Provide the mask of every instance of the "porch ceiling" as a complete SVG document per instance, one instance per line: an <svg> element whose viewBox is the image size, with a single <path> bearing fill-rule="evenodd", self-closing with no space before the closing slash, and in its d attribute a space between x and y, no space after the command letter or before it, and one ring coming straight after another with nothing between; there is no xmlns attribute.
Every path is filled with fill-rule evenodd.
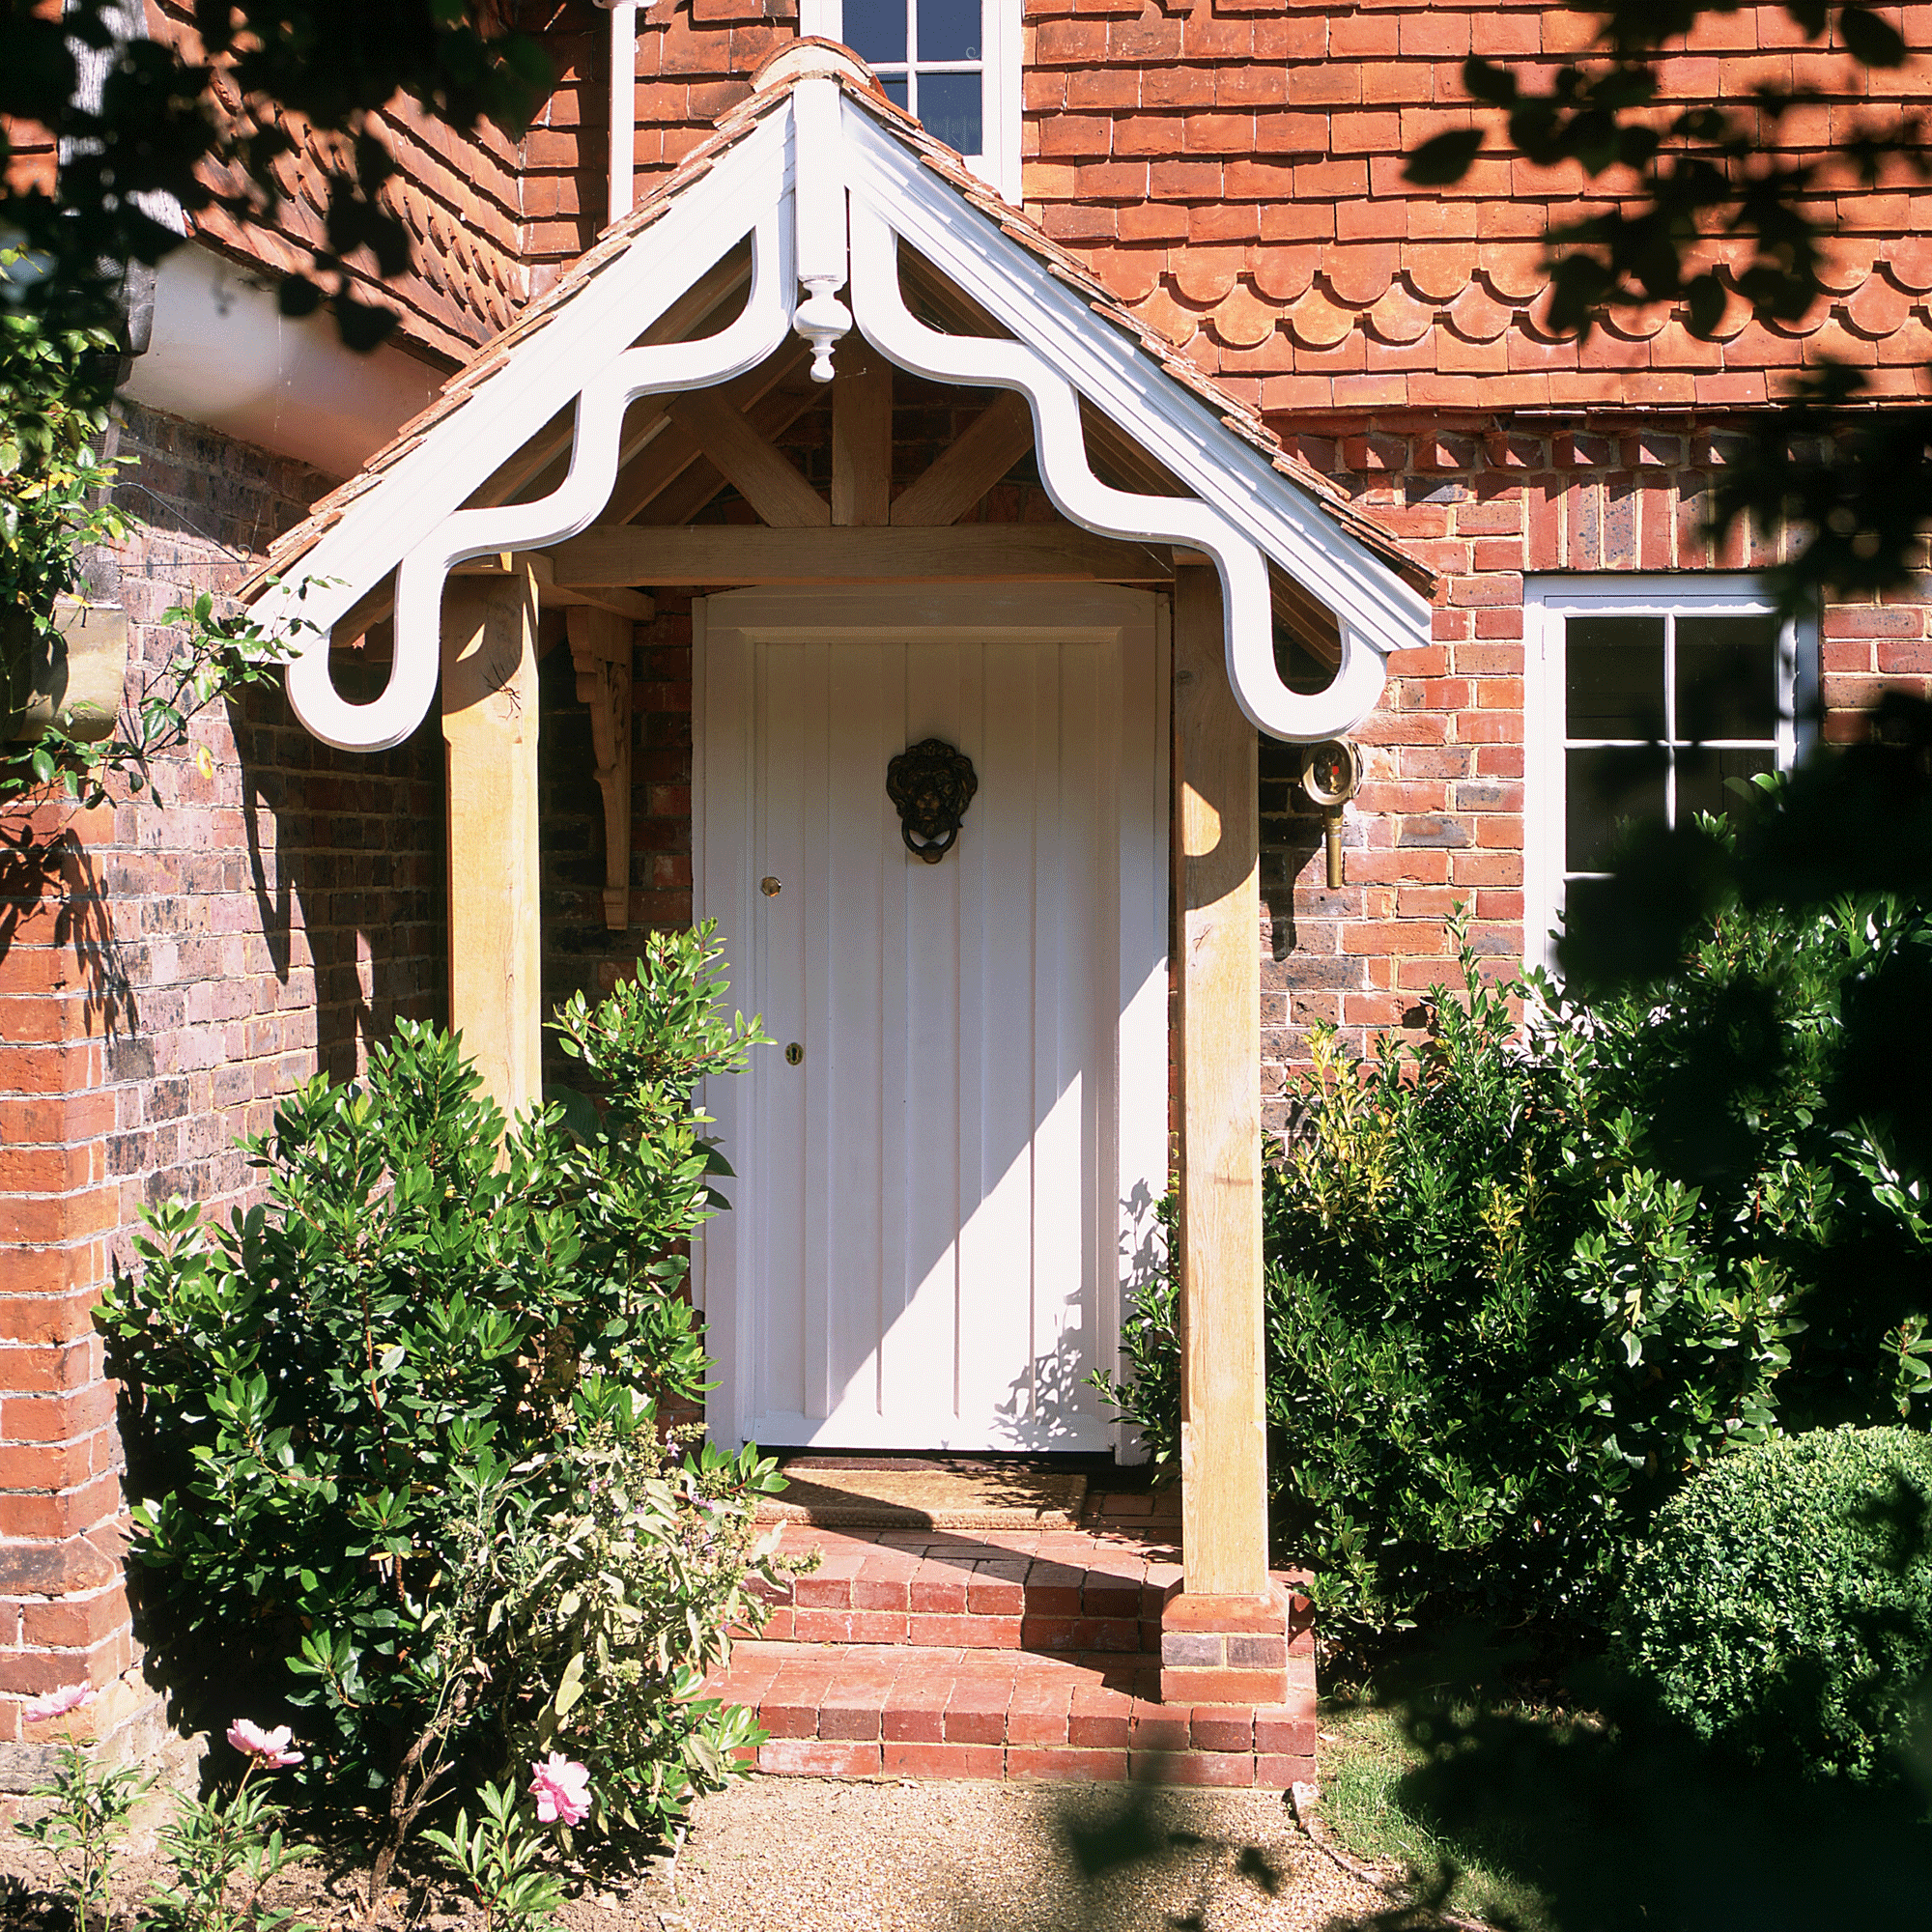
<svg viewBox="0 0 1932 1932"><path fill-rule="evenodd" d="M434 696L441 584L530 554L546 599L639 615L639 585L1045 578L1160 583L1179 560L1213 562L1222 579L1230 682L1249 718L1275 736L1307 740L1352 727L1379 696L1384 656L1428 637L1427 574L1378 526L1277 445L1263 425L1110 299L1081 268L890 105L845 50L804 43L769 65L753 95L653 197L606 235L524 319L453 379L437 404L278 545L247 591L298 646L289 682L293 706L317 736L351 749L380 749L412 731ZM925 472L891 496L894 372L994 393ZM329 680L327 639L362 632L395 606L396 634L389 688L371 704L348 705ZM996 526L959 524L1030 448L1063 522ZM830 378L830 493L810 483L779 442L823 397ZM1325 694L1291 693L1274 668L1274 631L1283 626L1337 670ZM715 522L728 487L764 527Z"/></svg>

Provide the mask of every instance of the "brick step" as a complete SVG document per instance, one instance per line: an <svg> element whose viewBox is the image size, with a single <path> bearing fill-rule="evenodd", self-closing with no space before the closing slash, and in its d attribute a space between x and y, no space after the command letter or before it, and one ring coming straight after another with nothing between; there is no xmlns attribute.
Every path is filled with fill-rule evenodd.
<svg viewBox="0 0 1932 1932"><path fill-rule="evenodd" d="M1203 1705L1192 1708L1160 1703L1158 1655L930 1646L746 1641L736 1646L730 1667L707 1680L703 1693L750 1707L770 1737L753 1754L760 1772L816 1776L1063 1779L1284 1788L1315 1777L1316 1714L1313 1655L1305 1647L1291 1662L1292 1702L1281 1706Z"/></svg>
<svg viewBox="0 0 1932 1932"><path fill-rule="evenodd" d="M778 1641L1074 1653L1158 1654L1161 1605L1180 1576L1178 1548L1165 1543L1082 1531L843 1532L787 1524L779 1547L787 1553L819 1552L820 1567L792 1585L763 1592L773 1608L763 1636Z"/></svg>

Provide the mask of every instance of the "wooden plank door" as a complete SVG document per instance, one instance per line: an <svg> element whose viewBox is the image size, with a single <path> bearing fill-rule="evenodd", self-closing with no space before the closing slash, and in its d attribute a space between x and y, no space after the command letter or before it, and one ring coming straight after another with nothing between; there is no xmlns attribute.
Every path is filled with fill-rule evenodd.
<svg viewBox="0 0 1932 1932"><path fill-rule="evenodd" d="M707 1310L736 1340L735 1434L767 1442L846 1447L1103 1449L1115 1443L1113 1417L1087 1381L1117 1350L1123 1200L1157 1194L1164 1145L1164 988L1160 675L1151 600L1109 591L1138 622L1065 627L936 624L930 598L896 625L847 596L833 605L867 621L723 627L735 598L713 599L706 629L705 908L736 908L729 947L742 1002L760 1010L775 1040L742 1089L725 1144L741 1178L726 1241L737 1265L722 1297L717 1223L704 1243ZM890 758L932 735L971 757L980 784L955 847L933 866L907 852L884 782ZM1122 1029L1137 1118L1122 1134Z"/></svg>

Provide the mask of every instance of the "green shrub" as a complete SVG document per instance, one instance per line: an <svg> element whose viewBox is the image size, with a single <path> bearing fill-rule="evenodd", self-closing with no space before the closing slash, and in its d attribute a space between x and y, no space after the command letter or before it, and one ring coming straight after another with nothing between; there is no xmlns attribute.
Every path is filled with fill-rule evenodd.
<svg viewBox="0 0 1932 1932"><path fill-rule="evenodd" d="M1772 1441L1707 1468L1662 1511L1651 1537L1634 1551L1612 1620L1617 1655L1654 1685L1662 1704L1706 1741L1799 1771L1880 1782L1897 1777L1932 1661L1932 1438L1908 1429L1839 1429Z"/></svg>
<svg viewBox="0 0 1932 1932"><path fill-rule="evenodd" d="M100 1310L114 1374L123 1380L139 1597L154 1631L218 1667L224 1704L245 1687L259 1711L284 1704L309 1754L298 1775L314 1800L386 1807L394 1839L460 1763L499 1774L534 1745L567 1742L592 1765L597 1825L657 1826L726 1771L744 1718L690 1697L734 1623L756 1621L752 1515L772 1469L754 1454L679 1456L659 1428L659 1404L698 1400L706 1364L684 1287L684 1243L708 1211L717 1160L692 1099L698 1078L740 1068L757 1027L719 1012L724 984L709 932L653 937L636 979L593 1010L575 998L557 1019L564 1045L600 1082L606 1100L549 1106L509 1132L449 1036L406 1023L352 1087L318 1079L289 1096L253 1152L269 1202L213 1230L180 1201L154 1210L135 1274L119 1274Z"/></svg>
<svg viewBox="0 0 1932 1932"><path fill-rule="evenodd" d="M1690 1474L1723 1453L1793 1428L1912 1417L1926 1406L1926 1199L1844 1097L1841 1014L1881 956L1924 943L1927 921L1915 909L1871 899L1812 917L1729 910L1667 981L1584 1009L1549 986L1490 985L1459 922L1463 987L1433 992L1419 1039L1383 1038L1365 1062L1321 1028L1290 1090L1297 1128L1269 1169L1264 1195L1267 1409L1277 1552L1311 1568L1328 1632L1374 1641L1409 1623L1455 1613L1586 1630L1602 1618L1623 1546ZM1178 1453L1178 1337L1172 1283L1157 1279L1129 1313L1122 1343L1132 1378L1116 1396L1160 1457Z"/></svg>

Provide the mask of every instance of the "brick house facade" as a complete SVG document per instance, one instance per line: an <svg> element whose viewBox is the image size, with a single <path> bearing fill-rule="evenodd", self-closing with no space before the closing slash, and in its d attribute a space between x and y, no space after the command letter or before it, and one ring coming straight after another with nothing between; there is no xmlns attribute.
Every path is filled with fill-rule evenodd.
<svg viewBox="0 0 1932 1932"><path fill-rule="evenodd" d="M1260 753L1263 1123L1278 1131L1305 1028L1330 1019L1353 1038L1402 1023L1444 966L1446 914L1468 902L1480 949L1504 963L1533 952L1548 896L1524 870L1552 808L1534 793L1538 731L1564 740L1560 709L1525 696L1543 587L1611 580L1745 582L1771 555L1738 534L1719 555L1699 528L1712 481L1783 375L1830 355L1866 370L1878 408L1926 385L1932 224L1904 190L1827 179L1838 234L1820 304L1798 325L1766 326L1735 299L1715 343L1697 342L1665 304L1616 320L1579 347L1543 327L1543 231L1622 186L1486 156L1456 190L1408 188L1400 157L1420 139L1468 118L1459 69L1466 54L1545 64L1584 50L1587 22L1540 6L1239 0L1026 0L1012 71L987 82L1016 91L1020 201L1056 243L1435 576L1432 640L1392 658L1383 700L1358 732L1367 778L1348 816L1348 883L1329 891L1293 749L1264 740ZM0 910L0 1789L22 1790L39 1769L18 1719L22 1698L81 1676L106 1687L99 1728L133 1753L158 1735L122 1589L113 1400L86 1311L152 1202L180 1191L224 1215L252 1186L235 1138L263 1127L274 1097L318 1069L346 1076L397 1016L448 1017L444 802L435 722L380 754L328 751L273 695L200 722L213 777L185 756L161 773L158 801L11 815ZM396 117L401 204L421 252L397 289L397 348L432 383L545 298L603 226L609 144L606 14L573 0L541 9L558 85L521 143ZM609 987L633 958L639 928L688 922L694 895L692 597L668 587L634 634L630 931L610 930L589 722L562 647L542 660L544 996ZM186 589L231 589L340 477L313 469L296 393L287 435L269 447L133 401L120 430L140 532L102 582L131 618L133 676L172 646L160 614ZM683 163L801 27L787 0L658 0L639 13L634 159L639 194ZM1800 156L1827 156L1857 116L1921 98L1920 74L1868 75L1763 7L1709 17L1664 74L1671 99L1736 98L1764 78L1813 85L1821 100L1787 117L1779 138ZM1810 639L1825 739L1844 739L1883 684L1932 674L1922 599L1834 603ZM893 494L902 493L977 417L955 389L902 378L893 393ZM800 377L766 394L762 428L815 492L835 492L831 402ZM271 233L210 227L194 244L239 270L270 276L300 264L318 219L296 162L289 209ZM965 523L1057 523L1030 454L963 514ZM753 506L698 456L674 522L751 525ZM383 681L381 625L338 655L344 683ZM1910 43L1925 43L1932 8L1892 9ZM153 7L154 31L177 30L186 8Z"/></svg>

